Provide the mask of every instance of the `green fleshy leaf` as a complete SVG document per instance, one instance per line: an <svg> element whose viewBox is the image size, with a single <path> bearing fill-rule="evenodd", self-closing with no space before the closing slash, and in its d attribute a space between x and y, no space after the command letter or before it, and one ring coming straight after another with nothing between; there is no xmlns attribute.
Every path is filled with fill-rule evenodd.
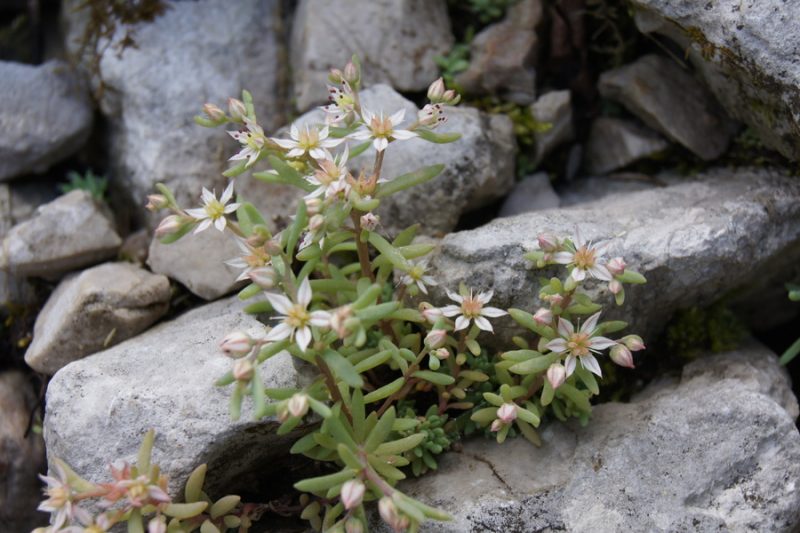
<svg viewBox="0 0 800 533"><path fill-rule="evenodd" d="M387 182L379 184L375 194L376 198L383 198L398 192L431 180L440 174L445 166L441 164L425 167L413 172L396 177Z"/></svg>
<svg viewBox="0 0 800 533"><path fill-rule="evenodd" d="M386 398L399 391L405 383L405 378L401 377L388 384L365 395L363 400L367 404L372 403Z"/></svg>
<svg viewBox="0 0 800 533"><path fill-rule="evenodd" d="M439 385L446 386L455 383L455 378L449 375L441 373L431 371L427 370L420 370L413 373L413 376L424 380L434 384Z"/></svg>
<svg viewBox="0 0 800 533"><path fill-rule="evenodd" d="M354 388L359 388L363 387L363 379L353 365L347 359L337 352L332 350L328 350L323 354L323 358L333 372L335 376Z"/></svg>
<svg viewBox="0 0 800 533"><path fill-rule="evenodd" d="M634 284L642 284L646 283L646 278L641 274L637 272L630 270L626 270L621 274L614 277L618 280L623 283Z"/></svg>
<svg viewBox="0 0 800 533"><path fill-rule="evenodd" d="M428 129L423 128L419 128L414 131L418 134L418 136L425 140L433 143L442 144L454 142L460 139L462 135L456 132L436 133Z"/></svg>
<svg viewBox="0 0 800 533"><path fill-rule="evenodd" d="M197 502L200 500L207 470L207 465L204 463L195 468L187 480L184 491L184 497L187 502ZM178 517L173 514L167 513L170 516ZM200 510L200 512L205 509L204 505Z"/></svg>
<svg viewBox="0 0 800 533"><path fill-rule="evenodd" d="M162 509L165 515L176 518L180 520L188 519L199 515L207 508L208 503L204 501L193 501L190 503L169 503ZM192 499L195 500L199 499L202 495L198 494Z"/></svg>
<svg viewBox="0 0 800 533"><path fill-rule="evenodd" d="M783 353L779 361L779 364L784 365L788 364L791 361L800 353L800 337Z"/></svg>

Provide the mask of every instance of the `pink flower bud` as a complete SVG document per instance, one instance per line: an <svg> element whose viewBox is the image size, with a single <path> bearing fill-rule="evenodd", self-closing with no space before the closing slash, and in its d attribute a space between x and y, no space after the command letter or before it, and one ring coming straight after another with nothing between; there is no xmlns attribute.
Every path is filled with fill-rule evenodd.
<svg viewBox="0 0 800 533"><path fill-rule="evenodd" d="M337 84L341 83L343 79L343 75L340 69L333 68L329 71L328 78L331 83Z"/></svg>
<svg viewBox="0 0 800 533"><path fill-rule="evenodd" d="M169 235L171 235L179 231L183 224L183 220L177 215L170 215L163 219L156 229L155 232L155 236L159 238Z"/></svg>
<svg viewBox="0 0 800 533"><path fill-rule="evenodd" d="M544 308L539 308L533 316L535 322L541 325L548 325L552 324L553 319L553 315L551 310Z"/></svg>
<svg viewBox="0 0 800 533"><path fill-rule="evenodd" d="M347 321L352 315L352 309L348 306L344 306L339 308L338 308L331 313L330 325L332 330L334 330L341 339L346 338L348 330L347 325Z"/></svg>
<svg viewBox="0 0 800 533"><path fill-rule="evenodd" d="M169 207L169 203L167 199L164 195L159 194L147 195L148 202L145 207L145 208L152 212Z"/></svg>
<svg viewBox="0 0 800 533"><path fill-rule="evenodd" d="M248 354L252 349L254 343L251 337L245 333L240 331L237 331L229 334L221 341L219 346L225 355L231 358L238 359Z"/></svg>
<svg viewBox="0 0 800 533"><path fill-rule="evenodd" d="M499 419L495 419L492 423L490 427L490 431L492 432L496 432L500 431L505 424Z"/></svg>
<svg viewBox="0 0 800 533"><path fill-rule="evenodd" d="M307 214L313 216L319 213L322 205L322 200L319 198L306 198L305 201L306 206Z"/></svg>
<svg viewBox="0 0 800 533"><path fill-rule="evenodd" d="M633 357L630 349L624 344L615 344L611 349L609 353L610 357L614 363L620 366L628 368L634 368Z"/></svg>
<svg viewBox="0 0 800 533"><path fill-rule="evenodd" d="M167 533L167 525L163 517L158 516L154 518L149 521L148 526L148 533Z"/></svg>
<svg viewBox="0 0 800 533"><path fill-rule="evenodd" d="M557 238L549 234L544 234L544 233L537 236L538 243L541 250L550 252L555 251L560 247L560 245Z"/></svg>
<svg viewBox="0 0 800 533"><path fill-rule="evenodd" d="M252 378L254 374L254 367L251 361L247 359L239 359L235 361L232 372L235 379L242 382L249 382Z"/></svg>
<svg viewBox="0 0 800 533"><path fill-rule="evenodd" d="M622 291L623 287L621 283L617 280L613 279L609 282L608 287L610 292L615 295L620 293Z"/></svg>
<svg viewBox="0 0 800 533"><path fill-rule="evenodd" d="M513 403L505 403L499 407L497 411L497 416L504 424L508 424L514 421L517 417L518 406Z"/></svg>
<svg viewBox="0 0 800 533"><path fill-rule="evenodd" d="M253 269L247 275L250 280L261 288L267 290L274 288L277 284L279 276L275 269L270 266L266 266Z"/></svg>
<svg viewBox="0 0 800 533"><path fill-rule="evenodd" d="M245 104L241 101L237 99L233 98L228 98L228 110L231 117L234 121L239 122L243 122L247 114L246 108Z"/></svg>
<svg viewBox="0 0 800 533"><path fill-rule="evenodd" d="M546 375L547 379L551 386L554 390L561 386L565 382L566 378L566 369L562 364L558 363L553 363L548 369Z"/></svg>
<svg viewBox="0 0 800 533"><path fill-rule="evenodd" d="M611 274L615 276L623 274L627 265L626 264L622 257L616 257L610 260L609 260L606 266Z"/></svg>
<svg viewBox="0 0 800 533"><path fill-rule="evenodd" d="M433 329L426 335L425 340L425 345L432 349L437 349L443 347L446 341L447 337L447 331L440 329Z"/></svg>
<svg viewBox="0 0 800 533"><path fill-rule="evenodd" d="M380 217L375 215L372 213L366 213L360 218L361 227L369 231L374 231L377 227L380 221Z"/></svg>
<svg viewBox="0 0 800 533"><path fill-rule="evenodd" d="M549 302L552 305L556 306L560 306L563 302L564 298L562 295L558 294L553 294L555 295L550 295L545 298L545 300Z"/></svg>
<svg viewBox="0 0 800 533"><path fill-rule="evenodd" d="M451 355L449 350L443 347L438 349L434 350L433 355L436 357L441 360L445 360L446 359Z"/></svg>
<svg viewBox="0 0 800 533"><path fill-rule="evenodd" d="M430 101L434 103L440 102L445 92L445 85L442 77L440 77L432 83L429 87L427 92L427 96Z"/></svg>
<svg viewBox="0 0 800 533"><path fill-rule="evenodd" d="M407 518L401 515L396 505L389 496L385 496L380 499L378 504L379 514L386 524L396 531L404 531L408 526L409 522Z"/></svg>
<svg viewBox="0 0 800 533"><path fill-rule="evenodd" d="M324 226L325 220L324 216L320 214L316 214L310 218L308 223L308 227L310 231L314 232L318 230Z"/></svg>
<svg viewBox="0 0 800 533"><path fill-rule="evenodd" d="M215 121L220 121L225 120L226 116L223 110L217 106L211 103L207 103L203 106L203 110L210 120Z"/></svg>
<svg viewBox="0 0 800 533"><path fill-rule="evenodd" d="M443 317L442 309L430 306L427 302L423 302L425 303L420 304L420 311L423 316L430 324L434 324L439 318Z"/></svg>
<svg viewBox="0 0 800 533"><path fill-rule="evenodd" d="M350 510L361 505L366 488L363 482L356 479L345 482L342 486L341 493L340 495L341 501L346 510Z"/></svg>
<svg viewBox="0 0 800 533"><path fill-rule="evenodd" d="M622 338L621 342L625 344L626 347L632 351L639 351L645 349L646 347L641 337L637 335L629 335Z"/></svg>
<svg viewBox="0 0 800 533"><path fill-rule="evenodd" d="M296 393L287 401L287 409L290 415L294 417L303 417L308 411L309 407L309 403L307 395L302 393Z"/></svg>
<svg viewBox="0 0 800 533"><path fill-rule="evenodd" d="M360 80L360 73L358 68L351 60L346 64L343 75L344 80L353 85L357 84Z"/></svg>
<svg viewBox="0 0 800 533"><path fill-rule="evenodd" d="M453 106L457 104L461 99L461 95L457 94L455 90L451 89L444 92L442 99L442 103Z"/></svg>
<svg viewBox="0 0 800 533"><path fill-rule="evenodd" d="M270 256L279 256L282 252L282 248L279 240L274 239L270 239L264 244L265 250Z"/></svg>

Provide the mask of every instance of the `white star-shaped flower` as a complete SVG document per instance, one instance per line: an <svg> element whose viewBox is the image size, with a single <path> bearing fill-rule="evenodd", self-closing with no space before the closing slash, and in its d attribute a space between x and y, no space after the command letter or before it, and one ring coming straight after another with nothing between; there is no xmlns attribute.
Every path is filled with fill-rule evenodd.
<svg viewBox="0 0 800 533"><path fill-rule="evenodd" d="M275 318L282 322L270 330L265 338L266 341L275 341L289 338L295 341L302 351L306 350L311 341L312 337L310 326L330 327L331 314L322 310L309 312L307 308L312 299L312 290L309 282L306 277L298 288L296 302L292 301L284 295L269 293L265 294L275 311L283 315Z"/></svg>
<svg viewBox="0 0 800 533"><path fill-rule="evenodd" d="M210 227L212 223L220 231L224 231L226 227L227 221L226 215L235 212L241 204L237 203L228 204L233 195L233 181L231 181L226 188L218 200L214 193L205 188L202 189L202 199L204 204L203 208L187 209L186 213L201 222L193 233L198 233Z"/></svg>
<svg viewBox="0 0 800 533"><path fill-rule="evenodd" d="M315 126L306 125L303 129L299 129L294 123L290 129L290 135L291 139L284 139L272 138L273 141L281 147L289 150L286 156L290 158L295 158L300 157L307 153L313 158L318 160L323 159L328 155L327 148L335 147L346 139L329 139L329 129L327 125L320 129Z"/></svg>
<svg viewBox="0 0 800 533"><path fill-rule="evenodd" d="M362 127L351 135L351 138L362 140L373 139L373 145L378 152L383 151L388 145L391 140L403 140L412 138L418 135L410 130L397 129L396 126L402 122L405 115L405 110L403 109L386 118L382 112L379 114L375 114L362 107L362 116L364 123Z"/></svg>
<svg viewBox="0 0 800 533"><path fill-rule="evenodd" d="M493 318L503 316L508 314L507 312L495 307L485 307L493 295L493 291L483 292L474 295L471 288L467 297L448 291L447 296L460 305L450 305L441 309L444 316L449 317L456 316L454 332L467 328L473 320L479 329L486 331L493 332L493 328L487 317Z"/></svg>
<svg viewBox="0 0 800 533"><path fill-rule="evenodd" d="M564 364L567 378L573 373L578 359L584 368L597 375L602 376L600 366L593 354L616 345L617 341L601 336L596 336L595 332L601 312L598 312L587 319L580 327L578 332L570 321L559 317L558 330L560 337L552 340L546 344L547 348L553 352L561 354L567 354Z"/></svg>

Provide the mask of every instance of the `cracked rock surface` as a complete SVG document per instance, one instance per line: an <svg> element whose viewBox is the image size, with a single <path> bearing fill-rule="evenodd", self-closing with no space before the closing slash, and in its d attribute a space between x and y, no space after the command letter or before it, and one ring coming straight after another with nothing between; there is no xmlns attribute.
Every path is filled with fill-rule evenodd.
<svg viewBox="0 0 800 533"><path fill-rule="evenodd" d="M800 159L800 137L797 133L800 126L800 62L798 56L800 33L789 28L800 18L800 3L786 0L716 0L712 2L661 0L633 0L630 5L635 11L636 24L643 33L656 32L667 36L676 42L714 94L730 115L750 125L767 145L794 160Z"/></svg>
<svg viewBox="0 0 800 533"><path fill-rule="evenodd" d="M543 446L538 449L520 437L499 445L491 440L477 439L466 443L462 452L444 454L437 473L403 483L400 489L429 504L437 505L455 516L452 522L426 524L421 531L518 533L534 531L604 532L627 531L671 532L676 531L792 531L800 519L800 435L794 423L798 408L784 370L777 365L777 357L759 344L751 343L740 350L699 360L685 368L679 383L653 385L630 404L609 403L596 406L589 426L549 424L541 432Z"/></svg>
<svg viewBox="0 0 800 533"><path fill-rule="evenodd" d="M644 274L649 283L642 286L626 286L626 303L621 309L613 304L605 284L594 286L600 303L607 303L605 316L629 321L632 330L646 335L660 329L673 312L679 308L710 303L724 294L736 292L737 298L747 298L747 292L738 291L766 278L789 279L784 274L800 257L800 183L794 178L761 171L718 170L689 183L683 180L672 186L619 195L567 208L530 213L497 220L474 230L451 233L441 241L440 251L432 259L432 273L440 284L432 291L438 302L445 302L444 287L454 291L462 281L476 289L495 291L492 306L535 310L538 306L538 278L564 273L562 269L531 270L523 254L533 248L538 233L547 232L560 237L572 236L579 226L585 239L599 245L607 245L607 257L623 256L630 268ZM511 320L494 322L498 331Z"/></svg>
<svg viewBox="0 0 800 533"><path fill-rule="evenodd" d="M164 276L156 275L129 263L106 263L68 277L62 281L53 293L38 316L35 324L33 341L25 354L25 361L36 371L51 375L67 364L127 339L143 331L167 312L171 293L168 279Z"/></svg>

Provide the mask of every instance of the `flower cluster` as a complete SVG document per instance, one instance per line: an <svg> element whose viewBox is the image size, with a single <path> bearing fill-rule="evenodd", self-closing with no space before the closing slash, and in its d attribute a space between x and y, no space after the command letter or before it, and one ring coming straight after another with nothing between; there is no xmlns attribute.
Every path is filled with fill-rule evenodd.
<svg viewBox="0 0 800 533"><path fill-rule="evenodd" d="M232 527L246 526L242 531L247 531L251 521L263 512L262 505L241 505L239 496L226 496L213 503L202 491L207 465L198 466L186 482L185 503L174 503L167 493L167 478L161 474L158 466L150 463L155 434L152 430L145 435L135 465L124 463L111 466L112 482L96 484L83 479L61 460L55 460L52 476L41 476L46 485L45 491L46 499L38 508L51 514L51 525L37 529L32 533L102 533L110 531L116 524L127 523L129 531L143 531L147 522L147 533L162 533L193 530L199 527L203 531L220 531ZM80 504L94 500L100 512L94 515Z"/></svg>
<svg viewBox="0 0 800 533"><path fill-rule="evenodd" d="M431 271L430 255L435 245L416 240L417 225L390 237L381 234L379 207L386 197L435 178L444 167L436 164L399 176L383 176L383 159L394 143L413 138L439 144L458 141L458 133L433 131L446 121L447 107L458 103L460 97L440 79L430 85L427 103L410 122L404 110L364 109L360 100L361 69L355 57L343 70L332 70L324 124L294 123L286 136L267 137L259 126L249 93L228 102L228 112L208 103L197 123L207 126L236 125L230 134L241 146L224 175L232 180L220 197L204 189L201 208L182 209L164 185L149 199L148 208L171 210L155 233L166 243L213 226L236 239L242 254L227 263L241 269L241 300L252 300L246 312L271 316L261 331L234 331L221 340L220 351L231 360L231 369L216 384L231 387L231 414L238 419L244 402L251 401L255 418L272 417L280 424L278 434L308 428L291 450L329 465L323 475L298 481L294 487L303 493L292 508L316 530L347 533L367 530L366 504L377 502L378 514L393 531L416 531L426 519L447 520L448 515L400 492L395 485L410 472L417 475L436 468L436 458L461 437L478 430L501 441L518 434L538 445L537 428L545 417L589 419L591 397L599 392L597 378L603 375L605 352L616 365L633 368L633 352L645 348L641 339L633 334L615 340L608 337L628 326L620 321L600 321L601 307L582 286L590 283L622 304L625 296L623 285L645 281L618 256L606 261L605 250L585 241L580 234L562 239L543 234L527 257L537 268L566 268L566 276L546 279L538 294L539 310L503 309L489 304L501 300L490 287L440 287ZM296 187L303 193L291 222L276 232L254 205L233 196L235 177L262 162L271 167L253 174L262 181ZM169 516L170 505L161 481L124 468L115 472L116 484L101 489L126 506L126 518L143 509ZM260 374L266 359L287 353L316 369L316 378L300 388L267 389ZM89 518L75 513L76 493L65 491L56 478L47 480L53 492L46 505L60 525ZM513 339L518 349L496 352L495 330L514 328L516 323L528 332ZM354 174L349 165L361 154L373 155L371 165Z"/></svg>

